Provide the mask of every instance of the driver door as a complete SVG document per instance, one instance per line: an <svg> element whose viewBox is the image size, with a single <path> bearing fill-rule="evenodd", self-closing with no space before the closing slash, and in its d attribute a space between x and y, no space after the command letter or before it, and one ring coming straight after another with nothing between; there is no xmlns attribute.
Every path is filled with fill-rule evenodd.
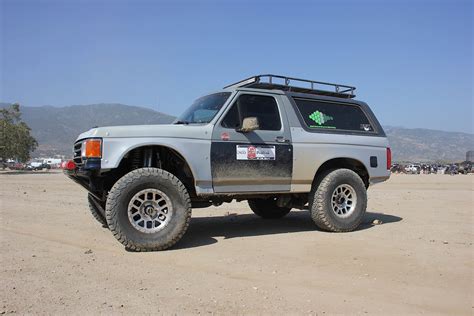
<svg viewBox="0 0 474 316"><path fill-rule="evenodd" d="M224 114L220 117L213 130L211 148L211 167L214 191L218 193L263 192L286 192L290 190L293 162L293 151L291 143L289 126L284 109L279 95L240 92ZM258 129L248 132L238 131L242 126L243 119L247 117L255 117L258 121Z"/></svg>

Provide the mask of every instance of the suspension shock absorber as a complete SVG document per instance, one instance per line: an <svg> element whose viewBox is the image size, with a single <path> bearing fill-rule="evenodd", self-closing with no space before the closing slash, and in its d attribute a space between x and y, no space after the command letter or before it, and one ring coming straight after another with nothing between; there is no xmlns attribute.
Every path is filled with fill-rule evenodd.
<svg viewBox="0 0 474 316"><path fill-rule="evenodd" d="M131 162L132 170L140 168L142 164L141 154L141 150L133 150L130 158Z"/></svg>
<svg viewBox="0 0 474 316"><path fill-rule="evenodd" d="M142 166L145 167L152 167L153 165L153 149L151 148L145 148L143 151L143 162Z"/></svg>

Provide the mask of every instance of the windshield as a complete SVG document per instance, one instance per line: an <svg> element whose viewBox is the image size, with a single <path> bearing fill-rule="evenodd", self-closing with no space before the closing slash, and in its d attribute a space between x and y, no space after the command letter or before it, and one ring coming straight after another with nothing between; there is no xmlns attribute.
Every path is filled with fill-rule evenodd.
<svg viewBox="0 0 474 316"><path fill-rule="evenodd" d="M175 124L203 123L209 123L214 117L217 113L222 107L230 95L230 92L223 92L205 96L198 99L175 121Z"/></svg>

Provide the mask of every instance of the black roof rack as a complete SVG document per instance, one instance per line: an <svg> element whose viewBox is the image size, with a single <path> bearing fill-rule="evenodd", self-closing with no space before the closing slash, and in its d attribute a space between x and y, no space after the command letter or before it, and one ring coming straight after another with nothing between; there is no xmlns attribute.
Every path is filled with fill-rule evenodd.
<svg viewBox="0 0 474 316"><path fill-rule="evenodd" d="M242 87L262 89L276 89L285 91L305 93L343 98L354 98L355 96L354 92L356 88L352 86L309 80L269 74L264 74L262 75L256 75L224 87L224 89ZM303 83L309 87L289 85L294 82Z"/></svg>

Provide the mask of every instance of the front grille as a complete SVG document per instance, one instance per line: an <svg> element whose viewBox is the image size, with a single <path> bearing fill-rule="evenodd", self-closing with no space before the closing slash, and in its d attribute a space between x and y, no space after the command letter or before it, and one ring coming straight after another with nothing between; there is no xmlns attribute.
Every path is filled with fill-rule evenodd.
<svg viewBox="0 0 474 316"><path fill-rule="evenodd" d="M82 146L83 142L81 141L74 143L74 147L73 151L74 153L73 160L77 166L82 166L83 163L81 155L82 153Z"/></svg>

